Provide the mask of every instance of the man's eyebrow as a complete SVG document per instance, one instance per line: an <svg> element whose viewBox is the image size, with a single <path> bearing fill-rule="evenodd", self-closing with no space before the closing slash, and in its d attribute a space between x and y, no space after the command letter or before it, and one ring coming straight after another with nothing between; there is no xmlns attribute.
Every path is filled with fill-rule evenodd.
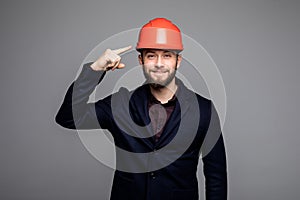
<svg viewBox="0 0 300 200"><path fill-rule="evenodd" d="M146 49L145 54L150 53L155 53L155 51L151 50L147 50ZM175 52L168 50L164 50L163 53L174 53L175 55Z"/></svg>
<svg viewBox="0 0 300 200"><path fill-rule="evenodd" d="M147 50L146 49L145 54L150 53L155 53L155 52L151 50Z"/></svg>

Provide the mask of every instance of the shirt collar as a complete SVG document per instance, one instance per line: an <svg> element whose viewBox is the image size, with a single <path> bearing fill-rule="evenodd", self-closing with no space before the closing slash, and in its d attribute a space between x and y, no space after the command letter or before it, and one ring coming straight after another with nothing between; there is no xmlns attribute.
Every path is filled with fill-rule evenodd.
<svg viewBox="0 0 300 200"><path fill-rule="evenodd" d="M180 88L178 84L177 85L177 89L175 93L171 99L166 103L162 104L160 101L155 98L151 92L150 87L150 85L148 85L148 101L150 105L156 104L160 104L164 106L174 106L176 102L178 93L179 93Z"/></svg>

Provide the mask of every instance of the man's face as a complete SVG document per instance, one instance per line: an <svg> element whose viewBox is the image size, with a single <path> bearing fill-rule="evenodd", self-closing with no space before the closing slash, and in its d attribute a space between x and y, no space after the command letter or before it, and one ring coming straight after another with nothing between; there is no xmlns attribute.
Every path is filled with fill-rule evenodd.
<svg viewBox="0 0 300 200"><path fill-rule="evenodd" d="M152 49L146 49L148 50L143 50L142 54L139 57L139 61L143 66L143 71L147 82L154 86L159 87L164 87L169 85L174 79L176 72L177 69L180 65L181 59L181 55L177 55L177 53L173 51L160 50Z"/></svg>

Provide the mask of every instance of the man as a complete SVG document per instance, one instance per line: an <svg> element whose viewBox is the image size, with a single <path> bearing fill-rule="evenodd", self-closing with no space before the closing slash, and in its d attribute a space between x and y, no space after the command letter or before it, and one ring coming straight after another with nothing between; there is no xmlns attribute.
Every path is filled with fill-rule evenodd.
<svg viewBox="0 0 300 200"><path fill-rule="evenodd" d="M182 57L179 53L183 50L180 29L170 21L163 18L155 18L141 28L138 42L136 48L140 53L138 59L142 67L146 79L145 84L132 91L122 88L116 93L94 103L87 103L89 96L103 79L107 72L126 67L121 61L120 54L129 50L131 46L115 50L107 49L95 62L85 64L77 80L69 87L63 103L56 117L56 122L64 127L74 129L91 129L100 128L109 130L113 137L116 148L116 161L117 168L115 172L111 194L111 200L195 200L199 198L196 172L200 153L204 156L202 159L204 167L206 198L212 200L227 199L227 179L225 150L218 117L211 101L191 91L175 76L176 72L182 61Z"/></svg>

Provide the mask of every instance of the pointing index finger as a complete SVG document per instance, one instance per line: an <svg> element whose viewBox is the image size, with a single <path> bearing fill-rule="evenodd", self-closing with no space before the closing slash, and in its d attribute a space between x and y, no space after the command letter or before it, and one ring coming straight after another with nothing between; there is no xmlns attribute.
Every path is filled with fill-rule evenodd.
<svg viewBox="0 0 300 200"><path fill-rule="evenodd" d="M132 48L131 44L130 46L125 47L113 50L112 51L117 54L120 54L125 52Z"/></svg>

